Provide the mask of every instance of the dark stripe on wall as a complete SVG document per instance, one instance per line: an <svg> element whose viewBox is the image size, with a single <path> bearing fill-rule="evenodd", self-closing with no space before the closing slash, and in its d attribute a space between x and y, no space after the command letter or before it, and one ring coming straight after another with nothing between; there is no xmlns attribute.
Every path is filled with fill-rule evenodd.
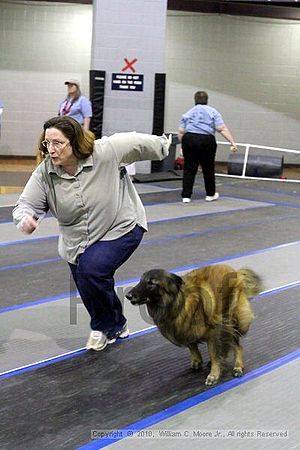
<svg viewBox="0 0 300 450"><path fill-rule="evenodd" d="M166 73L156 73L155 76L154 94L153 115L153 124L152 133L159 136L163 134L164 130L164 124L165 102L165 97ZM157 172L161 171L162 163L161 161L151 161L151 172Z"/></svg>
<svg viewBox="0 0 300 450"><path fill-rule="evenodd" d="M156 73L155 76L154 94L153 115L153 134L160 135L164 132L164 122L165 100L165 95L166 73Z"/></svg>
<svg viewBox="0 0 300 450"><path fill-rule="evenodd" d="M92 103L93 117L92 117L90 129L95 135L97 139L101 138L102 134L103 120L104 104L105 88L105 81L106 71L92 70L90 72L90 99Z"/></svg>

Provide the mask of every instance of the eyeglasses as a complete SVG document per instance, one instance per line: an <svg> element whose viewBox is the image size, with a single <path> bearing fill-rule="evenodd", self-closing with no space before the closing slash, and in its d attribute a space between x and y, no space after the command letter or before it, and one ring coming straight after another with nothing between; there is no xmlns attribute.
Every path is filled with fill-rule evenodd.
<svg viewBox="0 0 300 450"><path fill-rule="evenodd" d="M45 140L44 139L41 143L43 147L47 150L49 149L50 145L52 145L56 150L60 150L66 145L70 142L69 141L63 142L55 140L51 141Z"/></svg>

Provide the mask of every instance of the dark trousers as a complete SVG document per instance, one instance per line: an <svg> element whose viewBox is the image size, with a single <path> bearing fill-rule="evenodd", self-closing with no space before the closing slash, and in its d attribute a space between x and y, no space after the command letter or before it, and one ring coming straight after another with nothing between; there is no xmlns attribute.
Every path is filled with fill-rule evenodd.
<svg viewBox="0 0 300 450"><path fill-rule="evenodd" d="M190 198L192 195L195 178L199 165L201 165L202 169L206 194L208 196L213 196L215 193L215 158L217 146L215 138L213 135L206 135L186 132L182 139L182 148L184 159L183 181L182 198Z"/></svg>
<svg viewBox="0 0 300 450"><path fill-rule="evenodd" d="M78 265L69 264L74 280L82 300L91 318L91 329L101 331L106 334L109 338L114 337L116 333L122 329L126 322L125 318L122 311L122 305L116 294L114 287L114 275L116 270L129 258L140 243L142 239L144 231L141 227L136 226L133 230L118 239L107 241L99 241L93 244L84 251L79 258Z"/></svg>

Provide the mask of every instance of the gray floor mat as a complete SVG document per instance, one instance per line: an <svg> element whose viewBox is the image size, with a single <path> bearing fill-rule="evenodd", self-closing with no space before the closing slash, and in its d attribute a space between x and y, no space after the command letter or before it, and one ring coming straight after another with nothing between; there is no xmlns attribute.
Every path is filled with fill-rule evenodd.
<svg viewBox="0 0 300 450"><path fill-rule="evenodd" d="M34 450L59 448L72 449L89 441L91 429L118 429L165 409L183 400L208 389L204 384L208 371L207 367L197 373L189 368L189 356L186 349L177 347L166 341L157 331L111 346L101 353L85 352L77 356L28 372L17 374L1 380L0 389L1 397L4 407L0 411L2 430L0 441L0 447L8 450L17 448L22 435L22 448ZM250 371L299 348L300 337L297 331L298 319L297 312L300 287L268 297L258 298L253 304L257 317L249 333L244 340L246 370ZM222 378L222 382L232 378L230 364L226 365ZM203 350L204 362L208 362L206 350ZM16 409L16 397L19 405Z"/></svg>

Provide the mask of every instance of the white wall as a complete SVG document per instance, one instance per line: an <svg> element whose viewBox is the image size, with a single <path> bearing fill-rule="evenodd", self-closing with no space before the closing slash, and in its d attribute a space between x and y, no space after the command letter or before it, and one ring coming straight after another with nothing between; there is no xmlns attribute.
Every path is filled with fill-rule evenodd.
<svg viewBox="0 0 300 450"><path fill-rule="evenodd" d="M154 74L165 72L165 37L167 0L94 0L94 28L92 52L92 69L106 70L106 80L105 109L103 121L103 133L109 135L116 131L120 132L132 130L151 133L152 129L154 90ZM125 66L124 57L131 61L136 57L137 61L134 65L135 73L144 75L144 87L142 92L130 92L115 90L111 91L111 73L121 73L121 69ZM131 71L125 72L132 75Z"/></svg>
<svg viewBox="0 0 300 450"><path fill-rule="evenodd" d="M0 5L0 97L4 103L4 111L2 117L2 133L0 143L0 155L34 155L37 141L44 121L57 114L59 101L65 96L66 92L65 80L70 77L79 79L82 83L82 91L88 95L88 90L91 47L92 23L92 9L90 5L76 5L41 2L29 2L15 3L4 0Z"/></svg>
<svg viewBox="0 0 300 450"><path fill-rule="evenodd" d="M155 73L165 73L165 44L167 0L93 0L93 37L91 67L96 70L104 70L106 74L106 79L103 124L102 133L106 135L131 130L138 132L152 133ZM112 73L120 74L125 65L124 57L130 61L137 60L134 65L135 75L143 74L143 91L137 91L111 90ZM143 161L131 166L130 173L139 172L151 173L151 161ZM126 74L133 75L132 70L125 70Z"/></svg>
<svg viewBox="0 0 300 450"><path fill-rule="evenodd" d="M193 93L198 90L206 90L209 94L209 103L221 112L226 123L233 133L237 142L295 149L300 151L300 22L230 16L169 12L167 24L167 35L166 60L168 84L166 108L166 130L177 130L178 120L183 112L193 106ZM299 157L285 157L286 161L300 163ZM223 140L220 135L216 138Z"/></svg>
<svg viewBox="0 0 300 450"><path fill-rule="evenodd" d="M166 131L176 131L181 114L193 105L193 93L200 88L209 92L209 103L219 109L238 142L248 142L265 145L299 149L300 113L300 22L245 17L172 12L168 10L167 24L166 53L167 92L165 122ZM65 4L38 2L12 3L12 0L1 0L0 8L0 97L5 103L2 125L2 135L0 143L0 154L32 155L43 121L56 114L58 103L65 93L64 80L70 76L79 78L82 82L84 93L88 94L88 73L90 69L92 20L92 5ZM145 123L145 132L150 127Z"/></svg>

